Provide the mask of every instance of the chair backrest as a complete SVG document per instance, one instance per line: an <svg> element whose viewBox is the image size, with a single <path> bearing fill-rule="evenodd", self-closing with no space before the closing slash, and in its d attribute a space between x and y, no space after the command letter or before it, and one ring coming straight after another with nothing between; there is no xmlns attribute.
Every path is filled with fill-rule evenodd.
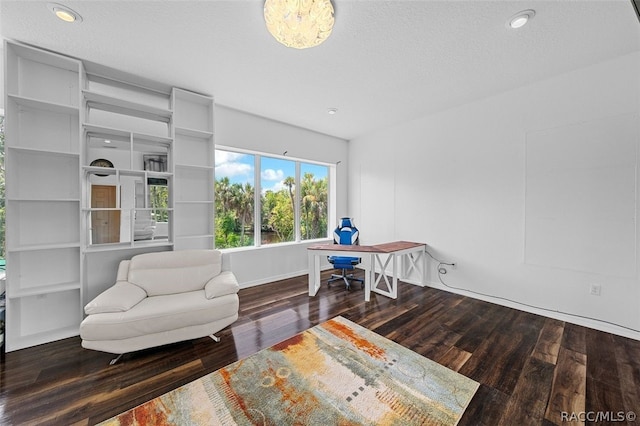
<svg viewBox="0 0 640 426"><path fill-rule="evenodd" d="M352 218L345 217L340 219L340 222L338 226L334 231L333 235L334 243L344 245L359 245L359 230L354 226Z"/></svg>
<svg viewBox="0 0 640 426"><path fill-rule="evenodd" d="M145 290L148 296L153 296L186 292L201 290L210 279L220 274L222 259L221 252L214 250L183 250L181 251L172 251L147 253L134 256L129 262L127 274L127 280Z"/></svg>

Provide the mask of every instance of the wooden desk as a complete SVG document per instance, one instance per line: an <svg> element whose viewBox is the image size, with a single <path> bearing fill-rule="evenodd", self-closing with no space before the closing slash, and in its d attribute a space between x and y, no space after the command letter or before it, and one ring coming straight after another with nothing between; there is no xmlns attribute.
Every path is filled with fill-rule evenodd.
<svg viewBox="0 0 640 426"><path fill-rule="evenodd" d="M365 270L365 301L369 301L371 291L395 299L397 298L397 283L399 278L411 282L408 278L411 272L416 272L419 276L418 281L413 283L421 286L425 286L427 269L425 249L427 244L403 241L396 241L372 246L328 244L315 245L308 247L309 267L309 296L315 296L321 285L320 280L320 256L339 255L358 257L362 259L362 264ZM387 269L390 265L392 271L388 276ZM378 267L379 269L377 279L375 274ZM398 265L398 260L402 260L402 265ZM379 287L383 282L386 288ZM383 258L386 254L386 259L383 264Z"/></svg>

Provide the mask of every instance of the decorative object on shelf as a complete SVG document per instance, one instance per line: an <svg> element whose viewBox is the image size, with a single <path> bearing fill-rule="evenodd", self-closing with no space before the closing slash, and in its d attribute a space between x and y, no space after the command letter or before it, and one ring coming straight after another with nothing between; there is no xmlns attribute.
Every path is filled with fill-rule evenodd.
<svg viewBox="0 0 640 426"><path fill-rule="evenodd" d="M143 155L144 170L148 171L159 172L167 172L167 155Z"/></svg>
<svg viewBox="0 0 640 426"><path fill-rule="evenodd" d="M301 49L317 46L326 40L331 33L334 23L334 9L330 0L266 0L264 6L264 16L267 28L277 41L286 46Z"/></svg>
<svg viewBox="0 0 640 426"><path fill-rule="evenodd" d="M97 160L93 160L90 164L90 166L95 167L115 168L112 162L106 159L95 159ZM106 174L96 174L96 176L104 177L109 175Z"/></svg>

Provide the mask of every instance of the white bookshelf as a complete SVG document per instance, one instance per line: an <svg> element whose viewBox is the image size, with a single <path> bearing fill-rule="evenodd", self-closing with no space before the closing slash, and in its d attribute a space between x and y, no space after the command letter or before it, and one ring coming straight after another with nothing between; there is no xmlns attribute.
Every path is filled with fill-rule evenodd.
<svg viewBox="0 0 640 426"><path fill-rule="evenodd" d="M174 88L172 94L172 102L174 113L174 152L176 185L175 190L175 215L182 219L175 222L175 249L213 249L214 237L214 130L213 98Z"/></svg>
<svg viewBox="0 0 640 426"><path fill-rule="evenodd" d="M5 41L6 68L5 85L6 100L5 105L6 223L7 280L6 321L6 349L10 351L77 334L81 314L82 288L80 280L80 222L79 163L80 105L79 90L83 67L80 61Z"/></svg>
<svg viewBox="0 0 640 426"><path fill-rule="evenodd" d="M83 307L92 298L114 283L118 262L143 252L213 247L213 99L126 73L18 43L5 41L5 102L7 258L6 350L10 351L76 335L83 316ZM108 242L96 242L104 236L91 227L111 224ZM140 223L147 219L153 224L156 217L163 220L155 231L147 231ZM92 200L94 184L107 193L109 198ZM91 164L101 159L102 168ZM160 201L152 205L153 195Z"/></svg>

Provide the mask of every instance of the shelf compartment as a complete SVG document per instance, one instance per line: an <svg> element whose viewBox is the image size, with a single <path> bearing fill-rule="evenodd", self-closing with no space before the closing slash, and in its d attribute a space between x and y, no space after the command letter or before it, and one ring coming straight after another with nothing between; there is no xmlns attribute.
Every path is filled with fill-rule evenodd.
<svg viewBox="0 0 640 426"><path fill-rule="evenodd" d="M19 106L24 108L35 109L53 112L66 115L79 115L79 109L77 106L57 103L39 99L32 98L9 93L7 98L11 101L14 102Z"/></svg>
<svg viewBox="0 0 640 426"><path fill-rule="evenodd" d="M176 133L174 145L174 154L176 164L180 164L205 167L212 167L214 163L214 158L212 136L204 137L197 137L192 135L180 134Z"/></svg>
<svg viewBox="0 0 640 426"><path fill-rule="evenodd" d="M105 94L119 99L130 100L134 102L162 109L168 109L170 105L170 87L166 86L162 87L150 88L156 82L148 81L143 81L135 75L124 75L116 76L113 70L108 70L105 74L105 70L99 71L91 65L87 64L87 85L85 88L92 92Z"/></svg>
<svg viewBox="0 0 640 426"><path fill-rule="evenodd" d="M11 146L6 148L8 149L6 150L18 152L46 155L52 157L56 156L70 158L79 158L79 154L77 152L73 152L59 151L47 149L31 148L25 147Z"/></svg>
<svg viewBox="0 0 640 426"><path fill-rule="evenodd" d="M83 93L89 107L118 114L132 116L148 120L164 122L170 122L172 115L172 110L160 108L154 106L138 103L115 97L83 89Z"/></svg>
<svg viewBox="0 0 640 426"><path fill-rule="evenodd" d="M58 104L72 106L77 108L79 103L79 73L81 66L80 61L64 57L56 54L43 52L30 47L7 42L5 45L7 54L6 86L7 93L14 94L24 97L29 97Z"/></svg>
<svg viewBox="0 0 640 426"><path fill-rule="evenodd" d="M8 290L9 297L16 297L68 290L80 287L80 251L79 247L32 250L34 251L8 252L8 266L7 277L10 283Z"/></svg>
<svg viewBox="0 0 640 426"><path fill-rule="evenodd" d="M109 139L119 138L125 140L130 140L131 138L144 142L166 145L170 145L173 141L171 138L129 131L116 128L95 125L87 123L83 124L85 132L102 138Z"/></svg>
<svg viewBox="0 0 640 426"><path fill-rule="evenodd" d="M6 135L7 147L27 148L79 154L79 113L77 109L64 108L50 104L50 110L41 102L30 103L24 99L19 100L13 97L8 97L8 103L15 103L7 106L8 112L12 110L13 114L7 114L6 121Z"/></svg>
<svg viewBox="0 0 640 426"><path fill-rule="evenodd" d="M205 139L209 139L215 134L211 131L186 128L176 126L174 131L176 136L185 136L194 138Z"/></svg>
<svg viewBox="0 0 640 426"><path fill-rule="evenodd" d="M174 126L186 129L192 129L207 132L213 132L213 98L211 97L175 88L173 92Z"/></svg>
<svg viewBox="0 0 640 426"><path fill-rule="evenodd" d="M79 244L80 239L79 232L79 203L62 201L12 201L7 206L7 223L14 224L6 229L8 250L18 250L22 248L52 245L57 246L68 244Z"/></svg>
<svg viewBox="0 0 640 426"><path fill-rule="evenodd" d="M46 294L51 294L71 290L80 289L81 286L79 281L71 282L54 284L50 284L38 287L33 287L28 289L20 290L13 290L9 293L8 298L15 299Z"/></svg>
<svg viewBox="0 0 640 426"><path fill-rule="evenodd" d="M209 235L213 234L213 204L176 204L174 209L177 218L181 218L175 224L175 230L176 238L195 236Z"/></svg>
<svg viewBox="0 0 640 426"><path fill-rule="evenodd" d="M13 325L7 329L7 350L11 351L34 345L77 335L82 318L81 303L81 292L79 288L45 294L31 295L7 300L7 323Z"/></svg>
<svg viewBox="0 0 640 426"><path fill-rule="evenodd" d="M89 132L86 134L87 146L85 165L89 165L93 160L100 159L105 159L110 161L116 169L127 170L137 170L142 171L151 167L147 166L155 159L155 165L159 165L164 164L164 171L167 172L171 171L171 143L169 139L148 137L145 134L142 138L138 138L138 134L132 133L126 135L114 134L112 135Z"/></svg>
<svg viewBox="0 0 640 426"><path fill-rule="evenodd" d="M213 201L213 192L209 183L213 178L213 169L205 168L176 167L175 174L175 187L176 185L175 198L176 202L185 201Z"/></svg>
<svg viewBox="0 0 640 426"><path fill-rule="evenodd" d="M7 171L8 189L7 198L47 200L64 199L79 199L79 176L77 171L79 166L79 156L53 155L49 152L41 152L33 150L16 150L12 149L9 151L11 167Z"/></svg>
<svg viewBox="0 0 640 426"><path fill-rule="evenodd" d="M91 125L113 128L128 129L131 133L149 135L155 137L169 138L171 136L170 125L172 114L170 110L155 107L117 98L107 95L88 91L84 91L87 108L87 123Z"/></svg>

